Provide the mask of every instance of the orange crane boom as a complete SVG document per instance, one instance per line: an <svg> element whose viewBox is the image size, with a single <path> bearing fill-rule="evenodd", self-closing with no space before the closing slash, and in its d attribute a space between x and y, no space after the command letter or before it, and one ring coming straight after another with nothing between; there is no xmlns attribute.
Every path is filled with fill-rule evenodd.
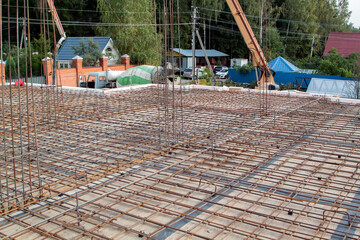
<svg viewBox="0 0 360 240"><path fill-rule="evenodd" d="M62 25L60 19L58 15L54 4L52 0L47 0L47 2L49 6L52 16L56 25L61 37L59 41L57 43L57 50L59 49L62 42L66 39L66 35Z"/></svg>
<svg viewBox="0 0 360 240"><path fill-rule="evenodd" d="M257 83L259 88L263 88L268 86L270 84L275 84L274 79L273 73L269 66L267 61L261 48L247 19L238 1L239 0L226 0L229 7L235 20L244 39L247 46L250 51L254 67L259 69L262 73Z"/></svg>

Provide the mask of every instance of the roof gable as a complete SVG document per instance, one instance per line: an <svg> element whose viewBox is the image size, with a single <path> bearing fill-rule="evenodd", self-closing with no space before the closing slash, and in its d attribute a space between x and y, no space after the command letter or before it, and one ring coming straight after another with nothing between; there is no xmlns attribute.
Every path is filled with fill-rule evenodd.
<svg viewBox="0 0 360 240"><path fill-rule="evenodd" d="M288 72L292 72L301 70L293 64L288 61L280 56L274 59L270 62L269 63L270 68L275 71Z"/></svg>
<svg viewBox="0 0 360 240"><path fill-rule="evenodd" d="M212 49L208 49L210 50L206 50L207 56L210 57L228 57L229 55L225 53ZM192 57L192 51L190 48L189 50L185 49L174 48L173 51L178 53L186 57ZM204 53L202 49L196 49L195 52L195 56L198 57L205 57Z"/></svg>
<svg viewBox="0 0 360 240"><path fill-rule="evenodd" d="M348 57L349 55L353 53L360 52L360 33L347 33L335 32L331 32L328 39L324 52L323 56L329 56L329 52L332 48L336 48L338 53L344 57Z"/></svg>
<svg viewBox="0 0 360 240"><path fill-rule="evenodd" d="M111 39L111 37L68 37L62 46L59 51L58 58L60 60L70 60L74 57L76 56L72 47L73 46L79 46L80 41L83 39L85 40L85 44L87 47L88 43L88 39L92 38L95 43L98 43L100 51L103 51L106 46Z"/></svg>

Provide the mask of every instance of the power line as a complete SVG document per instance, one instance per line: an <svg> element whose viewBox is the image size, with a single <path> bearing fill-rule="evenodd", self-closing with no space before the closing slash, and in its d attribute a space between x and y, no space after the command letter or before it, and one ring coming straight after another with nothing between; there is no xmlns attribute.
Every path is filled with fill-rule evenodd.
<svg viewBox="0 0 360 240"><path fill-rule="evenodd" d="M275 29L280 33L288 33L300 35L309 36L313 37L312 36L313 34L304 33L294 32L290 32L290 31ZM230 22L221 21L217 21L213 19L204 18L200 17L201 19L216 22L226 23L237 26L237 24ZM235 30L217 27L215 28L221 29L225 29L225 31L231 31L229 32L239 33L241 35L239 32L240 31L235 31ZM259 29L259 27L251 27L254 29ZM215 26L213 25L209 25L213 28Z"/></svg>
<svg viewBox="0 0 360 240"><path fill-rule="evenodd" d="M80 12L97 13L111 13L128 14L154 14L154 12L136 12L120 11L100 10L93 10L75 9L70 9L60 8L56 8L57 11L76 12ZM29 9L33 9L40 10L40 8L34 7L28 7ZM178 12L181 14L191 14L191 12ZM2 5L5 6L15 7L17 6L11 5ZM19 6L19 8L24 8L23 6Z"/></svg>
<svg viewBox="0 0 360 240"><path fill-rule="evenodd" d="M119 27L134 27L139 26L137 27L146 26L167 26L178 25L176 24L168 24L156 23L158 24L150 23L136 24L116 23L110 23L94 22L90 22L70 21L62 21L62 25L73 26L85 26L89 27L94 26L103 26L112 27L110 26ZM30 20L30 24L38 25L45 24L43 23L52 25L52 20L46 20L32 19L28 19ZM10 17L10 23L15 23L16 25L16 18L12 17ZM188 25L192 23L190 23L178 23L181 25ZM3 23L8 23L7 17L6 20L3 20Z"/></svg>
<svg viewBox="0 0 360 240"><path fill-rule="evenodd" d="M306 38L311 39L314 34L319 38L328 37L328 35L324 35L312 33L294 32L286 30L282 30L277 28L276 30L280 33L284 33L289 34L304 36L303 38L295 37L281 36L281 38L289 38L296 39L294 38L304 39L305 41ZM211 19L213 18L208 18L200 17L200 19L201 19L213 22L218 22L226 24L233 25L237 26L237 24L233 22L225 21L222 20L224 19L219 20ZM242 35L239 32L231 29L228 29L223 27L219 27L212 25L210 25L206 24L212 28L218 29L219 31L223 30L225 31L234 33L238 35ZM355 38L341 37L333 37L337 39L348 40L352 40L356 41L359 40ZM254 26L251 28L255 29L259 29L259 27Z"/></svg>
<svg viewBox="0 0 360 240"><path fill-rule="evenodd" d="M285 19L275 18L263 18L266 20L270 20L278 22L289 23L289 22L291 23L307 25L318 25L328 27L333 27L340 28L344 26L340 25L323 23L311 22L307 22L296 20ZM228 14L232 15L232 13L227 11L224 11L200 7L199 8L204 10L216 12ZM260 16L256 16L247 14L244 15L248 18L251 18L260 19Z"/></svg>

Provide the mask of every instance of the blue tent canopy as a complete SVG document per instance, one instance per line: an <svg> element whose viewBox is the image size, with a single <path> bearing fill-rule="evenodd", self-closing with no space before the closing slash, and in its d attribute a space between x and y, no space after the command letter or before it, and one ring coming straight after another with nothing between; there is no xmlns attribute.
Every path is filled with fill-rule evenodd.
<svg viewBox="0 0 360 240"><path fill-rule="evenodd" d="M295 72L301 70L293 64L288 61L280 56L274 59L270 62L269 63L270 68L276 72Z"/></svg>

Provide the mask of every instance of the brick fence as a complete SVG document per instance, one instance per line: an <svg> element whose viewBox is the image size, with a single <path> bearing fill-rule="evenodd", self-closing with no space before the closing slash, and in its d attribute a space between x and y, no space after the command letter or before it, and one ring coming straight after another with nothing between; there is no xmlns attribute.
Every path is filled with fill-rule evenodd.
<svg viewBox="0 0 360 240"><path fill-rule="evenodd" d="M61 69L57 69L56 72L57 76L56 77L57 84L61 84L62 86L77 87L80 76L84 76L87 78L88 74L92 72L106 71L108 69L119 71L123 71L129 68L134 67L138 65L130 65L130 58L127 54L121 57L121 65L108 66L108 58L106 57L100 58L100 67L83 67L82 65L83 59L79 56L74 57L72 60L73 64L73 68ZM54 59L46 58L42 60L43 64L43 70L47 85L48 84L52 84L53 60Z"/></svg>

